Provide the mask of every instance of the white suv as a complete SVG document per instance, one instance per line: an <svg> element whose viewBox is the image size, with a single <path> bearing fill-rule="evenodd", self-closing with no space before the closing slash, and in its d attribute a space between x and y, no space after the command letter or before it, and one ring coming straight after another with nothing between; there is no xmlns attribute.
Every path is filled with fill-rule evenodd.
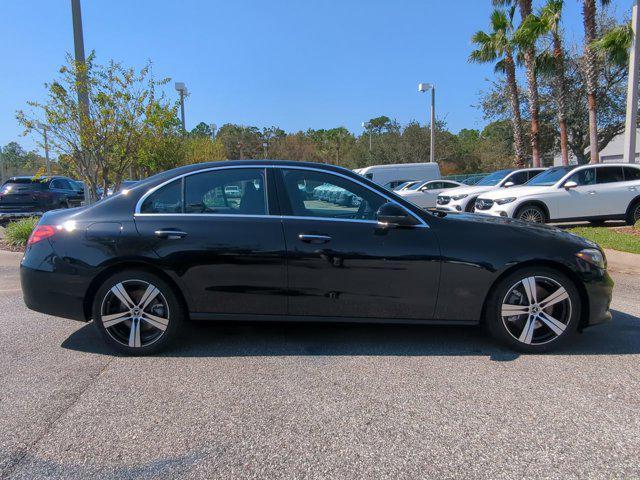
<svg viewBox="0 0 640 480"><path fill-rule="evenodd" d="M497 171L483 178L473 186L465 186L449 190L445 193L438 195L437 200L437 210L453 212L473 212L476 199L480 194L495 189L512 187L524 184L532 178L545 170L544 168L531 168L529 169L520 169L516 170L510 169Z"/></svg>
<svg viewBox="0 0 640 480"><path fill-rule="evenodd" d="M601 165L568 166L552 168L534 178L524 186L501 191L496 190L481 194L476 202L475 211L479 213L512 218L536 222L586 220L596 223L616 219L626 220L631 225L640 219L640 165L628 164L603 164Z"/></svg>

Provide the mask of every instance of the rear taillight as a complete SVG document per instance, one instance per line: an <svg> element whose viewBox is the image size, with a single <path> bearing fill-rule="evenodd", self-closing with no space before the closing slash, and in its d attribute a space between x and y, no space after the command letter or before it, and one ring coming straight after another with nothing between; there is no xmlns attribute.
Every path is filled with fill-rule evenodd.
<svg viewBox="0 0 640 480"><path fill-rule="evenodd" d="M54 235L55 231L54 227L47 225L38 225L33 231L30 236L27 242L27 246L29 246L39 242Z"/></svg>

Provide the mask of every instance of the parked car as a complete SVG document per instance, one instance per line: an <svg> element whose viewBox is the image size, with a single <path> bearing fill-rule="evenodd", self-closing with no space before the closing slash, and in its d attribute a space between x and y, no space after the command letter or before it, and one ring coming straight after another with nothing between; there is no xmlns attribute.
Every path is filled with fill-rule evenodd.
<svg viewBox="0 0 640 480"><path fill-rule="evenodd" d="M384 184L383 187L388 190L393 191L401 185L405 184L411 181L407 180L394 180Z"/></svg>
<svg viewBox="0 0 640 480"><path fill-rule="evenodd" d="M452 212L473 212L476 200L480 194L496 189L509 188L526 183L529 180L545 170L544 168L529 168L527 169L510 169L500 170L486 176L480 180L473 186L465 186L450 190L443 194L438 195L437 200L437 207L439 210Z"/></svg>
<svg viewBox="0 0 640 480"><path fill-rule="evenodd" d="M395 192L400 196L409 201L422 208L435 208L438 194L447 190L464 186L462 183L450 180L435 180L419 183L411 188Z"/></svg>
<svg viewBox="0 0 640 480"><path fill-rule="evenodd" d="M393 189L395 192L411 188L413 186L422 183L422 181L418 180L411 180L402 183Z"/></svg>
<svg viewBox="0 0 640 480"><path fill-rule="evenodd" d="M490 215L514 218L532 222L586 220L596 223L600 223L606 220L624 220L631 225L640 219L640 165L620 164L555 167L539 175L521 187L483 193L476 202L476 211Z"/></svg>
<svg viewBox="0 0 640 480"><path fill-rule="evenodd" d="M414 163L400 164L378 165L355 170L355 172L376 183L392 190L400 184L413 179L434 180L441 178L439 164L435 163Z"/></svg>
<svg viewBox="0 0 640 480"><path fill-rule="evenodd" d="M76 182L69 178L60 176L45 177L17 176L8 179L0 188L0 219L39 215L49 210L79 206L84 199L82 189Z"/></svg>
<svg viewBox="0 0 640 480"><path fill-rule="evenodd" d="M46 213L34 230L21 263L21 280L25 303L33 310L82 321L91 320L109 346L132 355L156 352L178 336L186 320L265 320L386 322L461 325L485 323L494 335L513 348L536 353L562 345L578 330L609 319L612 286L603 252L594 243L552 227L490 216L428 212L356 174L336 166L290 161L255 160L191 165L155 175L127 192L80 209ZM359 207L345 208L309 199L300 192L326 184L349 191L360 199ZM228 185L242 185L242 198L231 203L221 194Z"/></svg>

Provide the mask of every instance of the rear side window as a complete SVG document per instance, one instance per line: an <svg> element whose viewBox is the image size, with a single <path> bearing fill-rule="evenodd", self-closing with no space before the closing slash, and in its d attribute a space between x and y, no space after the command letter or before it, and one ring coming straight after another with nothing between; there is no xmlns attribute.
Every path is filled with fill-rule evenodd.
<svg viewBox="0 0 640 480"><path fill-rule="evenodd" d="M602 167L597 169L597 182L598 184L619 182L623 181L623 172L622 167Z"/></svg>
<svg viewBox="0 0 640 480"><path fill-rule="evenodd" d="M264 169L242 168L238 169L229 169L215 170L192 175L185 177L185 213L257 215L267 215L267 208Z"/></svg>
<svg viewBox="0 0 640 480"><path fill-rule="evenodd" d="M182 205L182 180L180 179L172 182L160 188L149 195L144 201L140 209L141 213L182 213L183 210Z"/></svg>
<svg viewBox="0 0 640 480"><path fill-rule="evenodd" d="M624 180L627 181L636 181L640 180L640 168L628 167L623 167L624 173Z"/></svg>

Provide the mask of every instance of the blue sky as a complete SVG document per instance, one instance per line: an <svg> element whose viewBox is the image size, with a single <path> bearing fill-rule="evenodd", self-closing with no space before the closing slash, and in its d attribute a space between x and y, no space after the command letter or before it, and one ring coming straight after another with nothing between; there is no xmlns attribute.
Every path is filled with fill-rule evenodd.
<svg viewBox="0 0 640 480"><path fill-rule="evenodd" d="M472 33L487 26L492 0L392 0L244 0L222 1L84 0L82 4L86 51L95 50L99 61L115 60L137 67L152 59L156 76L173 78L168 94L174 96L173 81L184 81L191 92L186 104L188 129L201 121L220 125L229 122L260 126L276 125L288 131L344 126L357 133L363 120L385 114L404 124L410 120L427 121L427 96L417 93L417 82L435 82L438 95L438 116L444 118L453 132L465 128L482 128L485 122L475 106L480 91L487 88L487 79L493 77L492 68L467 63ZM35 139L19 137L21 130L14 118L16 109L25 108L26 101L44 98L43 82L53 79L67 52L74 50L69 0L3 1L0 23L0 56L3 66L0 82L0 146L16 139L29 148L35 147ZM582 38L579 1L566 0L565 24L568 39L577 43ZM631 0L617 0L613 8L619 14L630 8Z"/></svg>

